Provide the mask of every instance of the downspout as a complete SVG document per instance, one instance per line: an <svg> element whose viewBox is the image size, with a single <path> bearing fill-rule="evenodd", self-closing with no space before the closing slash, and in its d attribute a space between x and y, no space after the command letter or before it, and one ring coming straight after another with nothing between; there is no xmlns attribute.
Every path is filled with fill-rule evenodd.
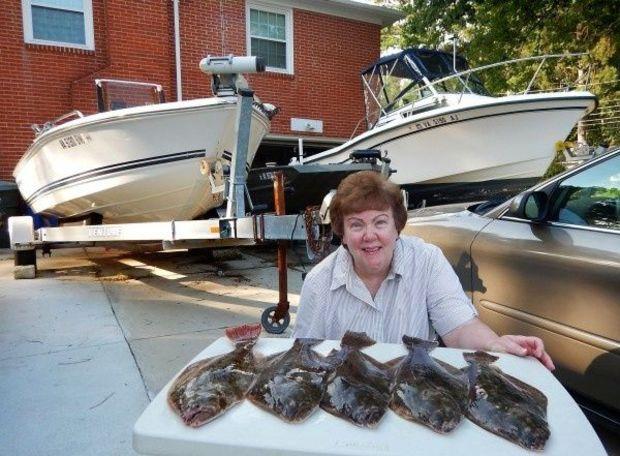
<svg viewBox="0 0 620 456"><path fill-rule="evenodd" d="M174 28L175 50L176 78L176 85L177 101L182 101L182 90L181 67L181 60L180 37L180 28L179 5L179 0L173 0L174 18Z"/></svg>

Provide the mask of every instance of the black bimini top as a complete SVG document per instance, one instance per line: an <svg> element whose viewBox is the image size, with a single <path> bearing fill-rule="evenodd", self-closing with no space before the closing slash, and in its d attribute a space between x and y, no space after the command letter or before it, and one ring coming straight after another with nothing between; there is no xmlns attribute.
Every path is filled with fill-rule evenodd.
<svg viewBox="0 0 620 456"><path fill-rule="evenodd" d="M443 78L455 73L453 66L453 55L442 51L420 48L410 48L399 52L382 57L361 72L362 76L366 76L370 77L373 74L384 74L388 73L393 76L407 78L417 81L425 77L431 81ZM456 67L458 72L469 69L468 62L462 57L456 56Z"/></svg>

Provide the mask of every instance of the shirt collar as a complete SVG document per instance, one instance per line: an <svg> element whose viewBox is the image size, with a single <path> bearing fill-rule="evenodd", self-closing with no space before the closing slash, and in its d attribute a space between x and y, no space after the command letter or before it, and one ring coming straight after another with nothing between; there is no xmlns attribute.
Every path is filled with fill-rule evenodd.
<svg viewBox="0 0 620 456"><path fill-rule="evenodd" d="M346 248L342 245L338 248L330 289L334 290L347 284L347 278L354 272L352 257ZM399 237L395 243L394 256L386 279L392 279L396 276L402 277L405 272L405 265L402 241Z"/></svg>
<svg viewBox="0 0 620 456"><path fill-rule="evenodd" d="M395 244L394 254L391 266L390 272L401 277L405 275L406 269L406 264L404 251L403 242L399 237Z"/></svg>
<svg viewBox="0 0 620 456"><path fill-rule="evenodd" d="M349 253L345 247L342 244L338 249L336 253L336 259L332 276L331 290L334 290L342 286L346 285L348 273L353 269L352 259Z"/></svg>

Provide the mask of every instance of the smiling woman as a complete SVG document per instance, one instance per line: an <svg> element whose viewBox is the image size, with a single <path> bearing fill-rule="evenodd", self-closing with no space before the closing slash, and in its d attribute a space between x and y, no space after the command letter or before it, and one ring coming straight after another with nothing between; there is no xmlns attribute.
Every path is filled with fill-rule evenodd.
<svg viewBox="0 0 620 456"><path fill-rule="evenodd" d="M342 245L309 273L302 288L294 336L327 339L341 339L346 331L363 331L378 342L399 343L403 335L431 339L439 335L447 346L462 348L506 352L521 356L534 356L550 369L555 368L539 338L509 335L499 336L477 318L477 311L464 292L456 275L440 249L415 237L399 236L406 222L407 215L399 187L373 171L364 171L349 176L341 182L330 209L333 231L342 237Z"/></svg>
<svg viewBox="0 0 620 456"><path fill-rule="evenodd" d="M342 182L334 199L330 211L333 230L342 240L353 260L355 270L365 284L374 298L389 271L398 237L405 224L407 216L402 194L399 188L374 172L358 173L356 179L347 179Z"/></svg>

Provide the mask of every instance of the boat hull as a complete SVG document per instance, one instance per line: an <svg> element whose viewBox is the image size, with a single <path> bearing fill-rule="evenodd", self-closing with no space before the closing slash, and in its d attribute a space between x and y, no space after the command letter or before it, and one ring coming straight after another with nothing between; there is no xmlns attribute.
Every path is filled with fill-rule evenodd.
<svg viewBox="0 0 620 456"><path fill-rule="evenodd" d="M17 166L14 175L23 197L35 212L63 218L84 216L93 213L99 214L105 223L120 223L171 220L189 220L223 203L221 165L229 161L236 142L235 130L237 111L236 99L215 99L211 98L121 110L89 116L54 128L38 137ZM247 163L249 168L260 142L269 128L269 119L256 107L253 111Z"/></svg>
<svg viewBox="0 0 620 456"><path fill-rule="evenodd" d="M254 168L249 171L247 184L254 208L267 212L275 212L273 183L276 171L283 173L284 181L284 190L286 199L285 206L286 213L293 214L299 213L311 206L320 206L326 194L331 190L337 188L342 179L350 174L361 171L369 171L381 172L381 165L366 163L349 163L351 164L330 165L310 164Z"/></svg>
<svg viewBox="0 0 620 456"><path fill-rule="evenodd" d="M469 101L399 118L375 128L340 146L309 158L305 162L316 163L338 163L346 160L351 152L357 149L378 149L392 159L391 167L397 171L391 178L394 182L412 189L418 184L434 186L517 180L529 180L542 177L554 158L556 142L564 140L579 119L596 107L596 96L585 92L559 94L527 95L496 98L476 97Z"/></svg>

